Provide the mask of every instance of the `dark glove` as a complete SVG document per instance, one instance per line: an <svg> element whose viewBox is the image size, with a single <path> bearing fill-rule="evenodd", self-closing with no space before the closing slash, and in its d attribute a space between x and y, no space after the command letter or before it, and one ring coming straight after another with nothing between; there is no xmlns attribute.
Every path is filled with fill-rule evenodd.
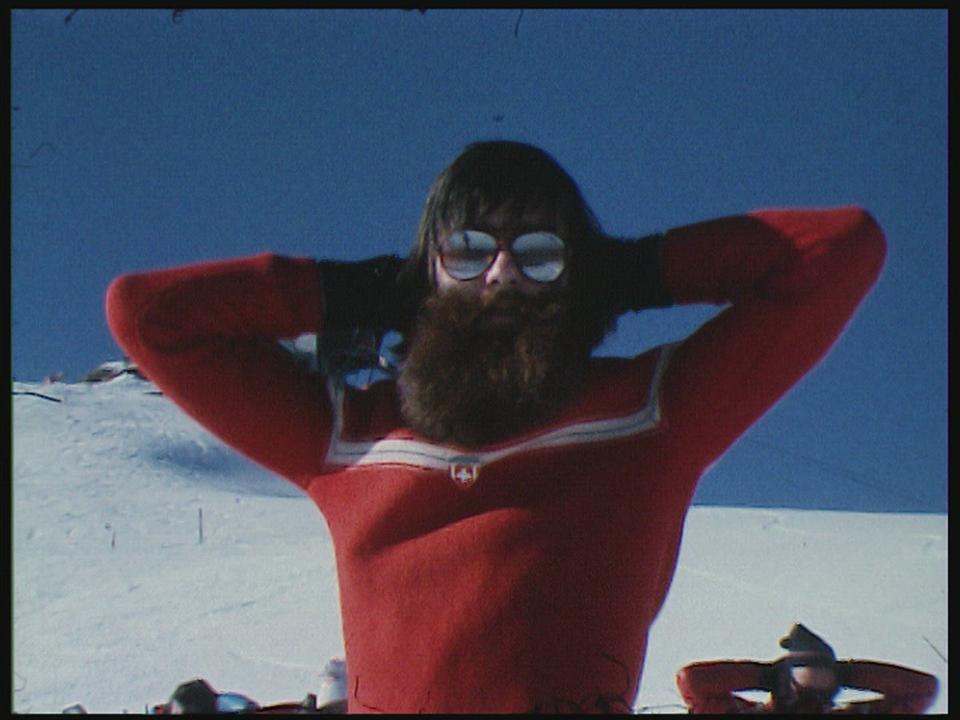
<svg viewBox="0 0 960 720"><path fill-rule="evenodd" d="M635 240L628 240L609 237L598 238L587 252L592 256L592 263L597 270L600 288L606 299L618 313L673 305L673 301L666 289L662 277L660 260L663 235L655 234Z"/></svg>
<svg viewBox="0 0 960 720"><path fill-rule="evenodd" d="M786 677L789 677L791 667L789 662L784 657L778 660L768 664L761 670L759 683L762 688L775 693L778 692L784 682Z"/></svg>
<svg viewBox="0 0 960 720"><path fill-rule="evenodd" d="M353 262L319 261L324 289L326 310L323 328L324 332L353 331L369 331L384 332L388 330L406 331L413 319L409 299L402 297L401 289L397 282L397 276L404 263L401 258L391 255L385 255L362 261Z"/></svg>
<svg viewBox="0 0 960 720"><path fill-rule="evenodd" d="M319 261L325 298L325 318L318 341L318 357L321 369L328 377L339 379L363 369L377 368L391 370L381 351L381 344L388 331L394 330L406 335L412 326L419 304L419 291L408 279L412 274L409 267L405 274L399 273L405 262L397 256L380 256L357 262Z"/></svg>
<svg viewBox="0 0 960 720"><path fill-rule="evenodd" d="M833 666L836 674L837 682L838 686L843 687L854 687L850 684L854 679L854 673L855 673L853 665L850 661L842 660L837 660Z"/></svg>

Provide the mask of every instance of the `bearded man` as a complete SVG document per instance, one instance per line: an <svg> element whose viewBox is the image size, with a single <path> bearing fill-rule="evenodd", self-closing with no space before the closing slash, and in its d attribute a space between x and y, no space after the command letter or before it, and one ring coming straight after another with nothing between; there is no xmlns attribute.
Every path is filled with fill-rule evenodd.
<svg viewBox="0 0 960 720"><path fill-rule="evenodd" d="M114 336L140 369L180 407L240 452L296 484L313 499L326 519L336 550L351 712L630 712L640 681L649 628L664 601L674 572L686 513L699 477L735 440L826 354L880 273L886 251L882 230L862 208L760 211L690 225L636 240L607 237L570 176L543 150L521 143L498 141L473 144L440 175L429 193L413 250L405 260L389 256L353 263L266 255L121 276L108 290L107 314ZM403 335L397 376L357 388L326 372L320 382L278 346L277 340L315 331L328 351L371 332L378 337L389 329ZM628 358L595 358L590 355L622 313L683 303L730 305L687 338Z"/></svg>
<svg viewBox="0 0 960 720"><path fill-rule="evenodd" d="M890 663L859 659L838 660L831 646L803 625L796 623L780 641L780 646L789 652L772 662L745 660L721 660L697 662L683 667L677 674L677 685L691 714L843 714L916 715L924 713L936 699L938 684L936 677L917 670ZM837 698L844 688L867 691L879 696L872 699L842 702ZM769 690L770 698L767 702L751 701L738 693L753 690Z"/></svg>

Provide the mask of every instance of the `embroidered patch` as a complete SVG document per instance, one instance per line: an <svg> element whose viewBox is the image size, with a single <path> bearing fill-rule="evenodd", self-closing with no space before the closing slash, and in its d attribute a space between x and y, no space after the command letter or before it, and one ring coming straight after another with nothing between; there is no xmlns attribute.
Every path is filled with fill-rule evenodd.
<svg viewBox="0 0 960 720"><path fill-rule="evenodd" d="M449 464L449 471L451 479L460 487L466 488L472 485L477 481L480 471L480 458L473 456L457 456L450 459Z"/></svg>

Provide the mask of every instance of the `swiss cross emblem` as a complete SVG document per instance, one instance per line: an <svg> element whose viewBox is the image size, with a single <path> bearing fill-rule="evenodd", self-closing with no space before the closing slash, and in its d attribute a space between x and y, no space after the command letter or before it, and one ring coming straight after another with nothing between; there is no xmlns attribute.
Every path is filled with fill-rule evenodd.
<svg viewBox="0 0 960 720"><path fill-rule="evenodd" d="M449 469L451 479L459 486L463 488L469 487L477 481L480 470L480 465L479 458L474 457L458 456L450 460Z"/></svg>

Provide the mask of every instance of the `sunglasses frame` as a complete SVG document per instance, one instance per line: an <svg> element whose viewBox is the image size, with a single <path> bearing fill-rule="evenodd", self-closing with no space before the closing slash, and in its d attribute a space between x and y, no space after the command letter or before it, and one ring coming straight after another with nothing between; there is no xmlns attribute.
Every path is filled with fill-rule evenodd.
<svg viewBox="0 0 960 720"><path fill-rule="evenodd" d="M540 284L548 284L556 281L566 272L568 257L568 249L567 244L558 234L544 230L524 232L516 236L507 243L500 242L493 234L478 230L468 229L463 229L452 232L442 241L435 241L434 247L441 264L448 275L461 282L468 282L480 277L492 267L500 253L506 249L509 250L518 269L523 276L533 282ZM528 274L526 267L514 253L514 244L527 236L541 235L556 239L559 243L558 249L561 255L560 268L556 275L547 279L539 279ZM444 245L452 237L459 235L476 235L493 240L495 252L492 252L486 265L476 274L465 275L460 272L452 271L445 260Z"/></svg>

